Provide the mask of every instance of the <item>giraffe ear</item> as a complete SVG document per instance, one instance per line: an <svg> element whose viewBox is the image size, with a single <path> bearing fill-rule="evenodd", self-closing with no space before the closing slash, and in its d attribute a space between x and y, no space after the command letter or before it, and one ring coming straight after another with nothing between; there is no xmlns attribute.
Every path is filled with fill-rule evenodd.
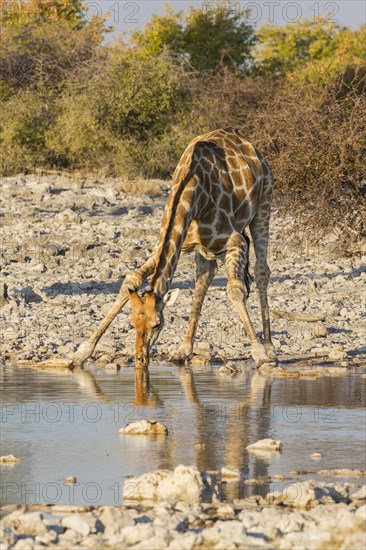
<svg viewBox="0 0 366 550"><path fill-rule="evenodd" d="M170 306L174 304L178 297L180 290L177 288L174 289L169 291L164 295L164 300L165 306L169 307Z"/></svg>
<svg viewBox="0 0 366 550"><path fill-rule="evenodd" d="M128 289L130 297L131 305L136 307L137 306L141 305L142 303L140 296L139 296L137 291L129 289Z"/></svg>

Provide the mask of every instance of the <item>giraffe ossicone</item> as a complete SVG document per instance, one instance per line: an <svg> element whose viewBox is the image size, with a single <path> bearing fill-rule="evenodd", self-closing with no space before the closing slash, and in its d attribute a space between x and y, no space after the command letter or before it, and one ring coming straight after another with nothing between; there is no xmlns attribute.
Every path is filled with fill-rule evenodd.
<svg viewBox="0 0 366 550"><path fill-rule="evenodd" d="M147 369L149 362L150 349L157 339L164 324L163 309L177 298L175 291L170 288L180 255L194 251L196 262L196 282L191 314L186 333L179 351L180 358L187 359L193 350L193 343L204 298L217 269L217 260L224 261L227 273L227 290L229 298L238 311L246 333L251 342L252 354L257 366L276 363L276 353L271 340L270 321L267 293L269 274L267 259L270 213L274 182L270 166L258 150L242 136L239 130L225 127L197 137L191 141L181 157L173 176L173 183L164 211L159 240L150 258L137 270L127 275L115 303L91 337L81 345L74 355L74 365L81 365L92 354L99 339L125 304L130 300L132 310L131 321L136 330L136 346L135 367ZM256 256L255 279L259 294L263 326L263 344L257 337L247 310L246 301L249 290L249 238L244 231L249 226ZM149 286L141 296L137 291L146 279L151 276Z"/></svg>

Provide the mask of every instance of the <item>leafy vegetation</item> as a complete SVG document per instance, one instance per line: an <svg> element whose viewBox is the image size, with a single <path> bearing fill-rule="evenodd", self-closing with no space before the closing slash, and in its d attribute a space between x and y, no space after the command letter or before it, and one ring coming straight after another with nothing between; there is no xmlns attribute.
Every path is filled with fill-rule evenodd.
<svg viewBox="0 0 366 550"><path fill-rule="evenodd" d="M256 41L254 30L246 21L245 16L237 13L229 7L225 10L210 11L191 8L186 16L181 12L176 13L167 5L163 16L153 15L151 20L142 31L135 31L132 35L132 42L143 56L157 56L166 48L176 55L179 60L186 62L189 67L199 71L216 70L221 67L229 67L233 69L242 69L248 67L248 62L252 60L252 48Z"/></svg>
<svg viewBox="0 0 366 550"><path fill-rule="evenodd" d="M239 15L228 8L212 12L194 9L177 13L168 7L163 15L155 15L142 30L134 32L128 45L119 39L109 43L103 40L109 29L102 18L87 19L84 1L72 0L66 3L55 0L7 0L1 6L0 84L2 116L0 131L3 174L34 170L35 166L94 170L102 167L105 172L123 177L148 176L169 177L186 145L193 136L221 126L238 126L264 152L271 162L277 181L277 195L281 203L299 213L314 226L333 227L336 221L346 239L357 241L364 232L366 170L364 160L366 153L366 26L353 31L325 21L301 21L281 27L272 25L255 31L243 14Z"/></svg>

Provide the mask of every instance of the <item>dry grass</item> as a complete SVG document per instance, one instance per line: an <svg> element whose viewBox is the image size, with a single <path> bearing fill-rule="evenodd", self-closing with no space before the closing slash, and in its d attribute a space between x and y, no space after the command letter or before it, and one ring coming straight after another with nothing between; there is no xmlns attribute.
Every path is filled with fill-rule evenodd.
<svg viewBox="0 0 366 550"><path fill-rule="evenodd" d="M139 180L127 181L122 181L116 184L115 188L118 192L123 193L135 195L139 195L143 194L148 195L155 197L160 197L168 187L168 183L163 180L149 180L137 179Z"/></svg>

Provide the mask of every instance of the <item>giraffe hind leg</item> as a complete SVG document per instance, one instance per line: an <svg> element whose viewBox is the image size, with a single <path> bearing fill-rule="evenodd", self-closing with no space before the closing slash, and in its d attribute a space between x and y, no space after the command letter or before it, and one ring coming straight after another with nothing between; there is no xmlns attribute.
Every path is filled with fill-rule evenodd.
<svg viewBox="0 0 366 550"><path fill-rule="evenodd" d="M271 337L270 317L267 291L270 273L267 261L267 255L269 235L269 223L270 217L269 208L262 206L258 211L250 225L250 229L256 256L256 262L254 271L256 284L260 299L261 311L263 327L263 333L264 345L271 360L277 361L276 351L272 342Z"/></svg>
<svg viewBox="0 0 366 550"><path fill-rule="evenodd" d="M237 233L230 238L227 245L226 259L225 260L228 279L227 290L229 298L238 311L246 333L250 340L252 355L257 367L263 364L272 363L271 359L268 355L266 349L258 339L248 314L246 303L246 290L244 280L244 274L248 264L248 247L246 239L241 234Z"/></svg>
<svg viewBox="0 0 366 550"><path fill-rule="evenodd" d="M253 281L252 277L249 272L249 258L250 240L248 236L246 235L245 230L241 233L246 242L247 248L247 261L245 266L244 267L244 282L247 292L247 294L246 298L248 298L249 297L251 285Z"/></svg>

